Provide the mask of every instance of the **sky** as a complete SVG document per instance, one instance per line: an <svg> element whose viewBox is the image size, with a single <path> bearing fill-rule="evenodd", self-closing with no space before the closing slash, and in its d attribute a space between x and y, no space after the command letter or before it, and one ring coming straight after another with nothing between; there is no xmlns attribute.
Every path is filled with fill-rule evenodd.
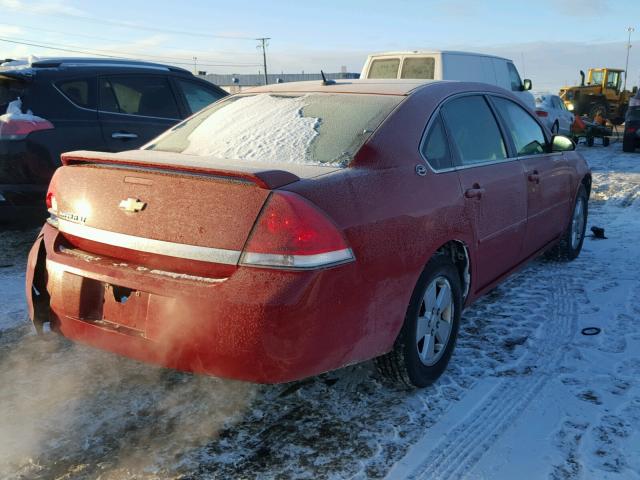
<svg viewBox="0 0 640 480"><path fill-rule="evenodd" d="M640 2L636 0L539 0L535 2L447 0L399 0L383 2L358 0L292 1L227 0L223 2L200 0L178 1L120 0L100 1L0 0L0 59L28 56L88 56L84 53L132 57L179 65L193 70L195 56L197 69L213 73L262 73L262 57L256 38L268 37L267 60L269 73L338 72L344 65L350 73L360 71L368 53L393 50L450 49L496 54L514 60L522 76L533 79L534 90L555 91L564 84L575 84L579 78L579 70L599 66L624 68L627 49L628 26L639 30L632 34L629 67L629 85L637 85L640 80ZM53 46L75 51L71 52L52 50ZM6 40L32 44L19 45Z"/></svg>

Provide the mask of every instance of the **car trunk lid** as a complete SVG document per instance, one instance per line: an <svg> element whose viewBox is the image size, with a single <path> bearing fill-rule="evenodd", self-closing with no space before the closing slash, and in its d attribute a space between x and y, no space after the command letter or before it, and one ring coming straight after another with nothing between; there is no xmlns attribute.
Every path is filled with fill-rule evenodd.
<svg viewBox="0 0 640 480"><path fill-rule="evenodd" d="M116 153L74 152L62 155L63 167L58 169L50 187L59 229L70 247L139 265L144 268L171 268L178 273L204 274L211 271L211 264L235 266L250 232L271 190L299 180L297 173L304 177L316 176L334 169L323 167L298 168L297 172L253 164L237 164L173 153L142 151Z"/></svg>

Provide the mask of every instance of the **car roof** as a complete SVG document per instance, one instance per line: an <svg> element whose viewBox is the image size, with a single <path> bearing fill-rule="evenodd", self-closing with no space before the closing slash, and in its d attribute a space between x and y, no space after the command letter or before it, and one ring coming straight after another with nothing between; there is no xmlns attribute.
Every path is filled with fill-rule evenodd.
<svg viewBox="0 0 640 480"><path fill-rule="evenodd" d="M448 81L432 80L398 79L364 79L362 80L337 80L324 85L322 81L309 81L274 84L256 87L246 91L252 93L340 93L363 94L396 95L403 96L409 95L413 91L421 87L433 84L445 83Z"/></svg>
<svg viewBox="0 0 640 480"><path fill-rule="evenodd" d="M90 57L48 57L46 58L32 58L21 60L14 60L3 66L0 66L0 73L19 71L43 69L62 68L68 69L73 68L114 69L125 69L130 68L147 69L169 71L192 74L190 71L179 67L158 63L127 59L107 57L100 58Z"/></svg>
<svg viewBox="0 0 640 480"><path fill-rule="evenodd" d="M447 54L450 55L467 55L487 57L511 61L507 58L489 54L473 52L450 50L408 50L406 51L397 51L381 52L369 54L371 58L383 56L393 56L432 55Z"/></svg>

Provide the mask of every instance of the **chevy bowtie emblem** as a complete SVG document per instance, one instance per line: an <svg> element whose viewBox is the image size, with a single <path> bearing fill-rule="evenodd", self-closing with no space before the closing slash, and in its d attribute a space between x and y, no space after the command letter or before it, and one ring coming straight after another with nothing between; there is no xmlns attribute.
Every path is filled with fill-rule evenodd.
<svg viewBox="0 0 640 480"><path fill-rule="evenodd" d="M135 213L140 211L144 209L147 203L141 201L134 198L129 198L122 200L119 204L119 208L126 212Z"/></svg>

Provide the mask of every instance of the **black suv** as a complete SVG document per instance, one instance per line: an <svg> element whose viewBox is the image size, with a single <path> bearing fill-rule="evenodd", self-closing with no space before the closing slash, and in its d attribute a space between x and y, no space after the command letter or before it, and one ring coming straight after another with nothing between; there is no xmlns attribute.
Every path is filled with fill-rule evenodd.
<svg viewBox="0 0 640 480"><path fill-rule="evenodd" d="M94 150L114 152L138 148L191 114L227 95L225 91L211 83L196 77L184 69L159 64L127 60L109 59L56 58L36 61L23 65L11 61L0 67L0 223L43 214L45 193L50 178L59 165L61 153L74 150Z"/></svg>
<svg viewBox="0 0 640 480"><path fill-rule="evenodd" d="M627 111L625 119L625 125L623 141L623 151L628 152L634 152L640 145L640 90L630 101L628 110Z"/></svg>

